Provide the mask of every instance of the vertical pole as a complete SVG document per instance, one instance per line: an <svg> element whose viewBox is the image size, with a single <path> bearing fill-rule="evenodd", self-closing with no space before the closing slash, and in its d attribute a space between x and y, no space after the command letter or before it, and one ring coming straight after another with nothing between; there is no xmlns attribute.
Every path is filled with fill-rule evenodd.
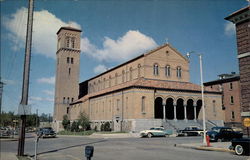
<svg viewBox="0 0 250 160"><path fill-rule="evenodd" d="M187 104L184 104L184 119L187 123Z"/></svg>
<svg viewBox="0 0 250 160"><path fill-rule="evenodd" d="M22 99L21 100L20 105L26 106L28 103L28 97L29 81L29 77L31 52L32 33L33 19L33 0L29 0L28 14L26 39L25 52L24 68L23 77L22 95ZM23 156L24 154L25 133L26 117L26 115L21 115L21 119L20 134L18 144L18 156Z"/></svg>
<svg viewBox="0 0 250 160"><path fill-rule="evenodd" d="M174 101L173 107L174 105L174 121L177 121L177 116L176 109L177 105Z"/></svg>
<svg viewBox="0 0 250 160"><path fill-rule="evenodd" d="M204 132L203 137L203 144L206 144L206 126L205 111L205 107L204 94L204 90L203 79L202 64L202 56L203 55L199 54L200 66L200 72L201 82L201 86L202 102L203 118L203 134Z"/></svg>

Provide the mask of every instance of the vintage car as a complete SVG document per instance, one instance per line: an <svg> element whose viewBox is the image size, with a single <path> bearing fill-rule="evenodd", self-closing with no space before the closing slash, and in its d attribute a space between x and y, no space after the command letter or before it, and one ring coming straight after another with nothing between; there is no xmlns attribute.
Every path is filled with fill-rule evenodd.
<svg viewBox="0 0 250 160"><path fill-rule="evenodd" d="M231 147L230 145L229 149L234 150L237 155L242 155L247 154L245 155L250 155L250 138L239 138L237 139L233 139L231 142Z"/></svg>
<svg viewBox="0 0 250 160"><path fill-rule="evenodd" d="M210 141L220 141L231 140L235 138L242 138L243 134L244 133L239 132L235 132L232 128L228 127L213 127L212 130L207 132L208 137L209 135Z"/></svg>
<svg viewBox="0 0 250 160"><path fill-rule="evenodd" d="M177 132L177 136L198 136L203 135L203 130L196 126L191 126L187 127L183 130L178 130Z"/></svg>
<svg viewBox="0 0 250 160"><path fill-rule="evenodd" d="M54 137L55 139L56 135L56 132L50 127L43 127L45 128L40 128L37 133L38 136L43 138L50 137Z"/></svg>
<svg viewBox="0 0 250 160"><path fill-rule="evenodd" d="M165 136L163 137L170 135L171 133L171 131L170 130L166 130L162 127L153 127L155 128L151 128L148 130L144 130L140 132L140 137L147 137L149 138L159 136Z"/></svg>

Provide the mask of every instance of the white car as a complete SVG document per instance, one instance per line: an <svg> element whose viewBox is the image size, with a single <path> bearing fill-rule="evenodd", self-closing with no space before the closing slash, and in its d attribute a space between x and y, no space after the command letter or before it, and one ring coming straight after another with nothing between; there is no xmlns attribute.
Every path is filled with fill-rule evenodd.
<svg viewBox="0 0 250 160"><path fill-rule="evenodd" d="M153 127L155 128L151 128L148 130L144 130L140 132L140 137L146 137L150 138L154 136L166 136L170 134L162 127Z"/></svg>

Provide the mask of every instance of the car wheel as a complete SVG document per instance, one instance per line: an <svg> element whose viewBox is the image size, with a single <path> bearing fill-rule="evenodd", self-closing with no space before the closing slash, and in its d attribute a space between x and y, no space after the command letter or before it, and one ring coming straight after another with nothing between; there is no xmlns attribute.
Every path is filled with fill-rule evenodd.
<svg viewBox="0 0 250 160"><path fill-rule="evenodd" d="M203 133L200 133L200 136L203 136Z"/></svg>
<svg viewBox="0 0 250 160"><path fill-rule="evenodd" d="M244 152L244 148L240 145L236 145L235 148L235 153L238 155L242 155Z"/></svg>
<svg viewBox="0 0 250 160"><path fill-rule="evenodd" d="M188 136L188 134L186 133L184 133L184 136Z"/></svg>
<svg viewBox="0 0 250 160"><path fill-rule="evenodd" d="M153 136L152 133L148 133L147 136L149 138L151 138Z"/></svg>

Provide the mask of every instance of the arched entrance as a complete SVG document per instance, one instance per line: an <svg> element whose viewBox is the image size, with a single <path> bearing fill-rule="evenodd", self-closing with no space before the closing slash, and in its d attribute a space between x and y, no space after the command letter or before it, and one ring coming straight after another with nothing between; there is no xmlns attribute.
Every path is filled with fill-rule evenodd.
<svg viewBox="0 0 250 160"><path fill-rule="evenodd" d="M202 105L202 100L198 100L197 102L196 111L196 115L198 116L196 116L198 119L199 115Z"/></svg>
<svg viewBox="0 0 250 160"><path fill-rule="evenodd" d="M187 108L186 106L187 114L187 119L189 120L193 120L194 118L194 111L193 100L191 99L190 98L187 102Z"/></svg>
<svg viewBox="0 0 250 160"><path fill-rule="evenodd" d="M174 112L173 99L172 98L168 98L166 101L166 118L169 119L174 119Z"/></svg>
<svg viewBox="0 0 250 160"><path fill-rule="evenodd" d="M177 102L176 111L177 115L177 119L179 120L183 120L184 118L184 108L183 104L184 100L182 99L178 99Z"/></svg>
<svg viewBox="0 0 250 160"><path fill-rule="evenodd" d="M163 101L161 97L157 97L155 100L154 107L154 113L155 119L163 119L163 108L162 101Z"/></svg>

